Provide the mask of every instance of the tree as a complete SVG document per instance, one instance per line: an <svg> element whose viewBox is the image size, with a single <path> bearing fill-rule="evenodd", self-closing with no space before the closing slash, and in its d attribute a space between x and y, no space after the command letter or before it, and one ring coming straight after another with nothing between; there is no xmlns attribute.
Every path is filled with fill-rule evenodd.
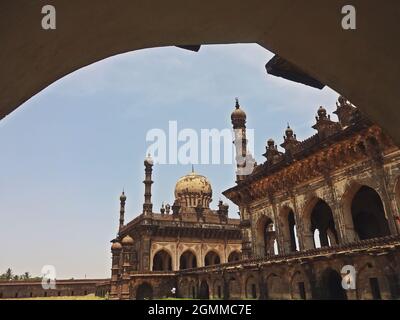
<svg viewBox="0 0 400 320"><path fill-rule="evenodd" d="M6 270L5 277L7 280L11 280L13 277L12 269L10 268L9 268Z"/></svg>
<svg viewBox="0 0 400 320"><path fill-rule="evenodd" d="M31 278L31 276L29 272L25 272L22 278L25 280L27 280Z"/></svg>

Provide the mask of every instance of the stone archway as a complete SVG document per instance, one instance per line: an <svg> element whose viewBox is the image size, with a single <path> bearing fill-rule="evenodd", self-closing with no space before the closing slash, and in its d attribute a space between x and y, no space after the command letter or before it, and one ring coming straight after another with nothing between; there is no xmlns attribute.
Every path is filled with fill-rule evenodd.
<svg viewBox="0 0 400 320"><path fill-rule="evenodd" d="M200 284L199 291L199 299L206 299L208 300L210 295L209 288L209 286L206 280L202 280Z"/></svg>
<svg viewBox="0 0 400 320"><path fill-rule="evenodd" d="M342 278L340 274L335 270L331 268L327 268L322 274L321 285L321 292L320 294L322 299L331 300L347 300L346 290L342 286Z"/></svg>
<svg viewBox="0 0 400 320"><path fill-rule="evenodd" d="M197 259L194 253L190 250L186 250L186 251L182 253L179 260L180 262L179 266L179 270L194 268L198 267L197 263Z"/></svg>
<svg viewBox="0 0 400 320"><path fill-rule="evenodd" d="M264 215L258 219L256 226L256 250L259 256L264 257L274 255L277 253L277 245L275 227L272 219Z"/></svg>
<svg viewBox="0 0 400 320"><path fill-rule="evenodd" d="M257 281L257 279L252 275L251 275L247 278L245 286L245 294L247 299L255 299L259 298L259 287Z"/></svg>
<svg viewBox="0 0 400 320"><path fill-rule="evenodd" d="M334 245L338 243L338 236L332 211L328 204L324 201L322 199L318 199L312 209L310 216L310 222L311 232L314 236L314 248L330 246Z"/></svg>
<svg viewBox="0 0 400 320"><path fill-rule="evenodd" d="M396 39L399 16L399 4L395 1L379 7L372 1L356 1L357 12L363 13L363 25L354 32L344 32L340 25L341 19L340 10L343 5L336 1L320 3L316 2L292 3L279 1L250 1L243 11L243 3L239 1L223 1L217 6L198 1L182 5L181 1L160 2L155 9L152 5L140 5L135 1L123 1L119 7L105 0L99 0L95 11L89 3L78 6L80 14L76 15L76 4L59 0L53 0L52 4L62 13L62 32L44 32L38 26L42 4L29 2L23 5L10 1L4 1L0 4L1 12L8 12L2 18L5 42L2 61L0 83L3 93L0 98L0 120L22 103L58 79L80 68L114 55L144 48L173 45L224 43L259 43L294 65L289 70L298 68L347 97L357 105L375 122L380 123L399 143L400 131L398 124L396 104L399 98L396 68L400 46L391 39ZM316 47L324 48L318 55L312 54ZM48 54L56 50L61 54ZM11 39L22 39L16 42Z"/></svg>
<svg viewBox="0 0 400 320"><path fill-rule="evenodd" d="M214 250L210 250L205 256L204 261L204 265L206 266L220 264L221 262L220 256Z"/></svg>
<svg viewBox="0 0 400 320"><path fill-rule="evenodd" d="M361 241L362 240L379 237L390 235L390 232L388 222L386 218L383 204L379 195L373 188L366 186L361 186L355 194L351 203L351 214L355 231Z"/></svg>
<svg viewBox="0 0 400 320"><path fill-rule="evenodd" d="M236 251L232 251L229 255L228 258L228 262L233 262L240 261L241 257L241 256L240 252L235 250Z"/></svg>
<svg viewBox="0 0 400 320"><path fill-rule="evenodd" d="M281 230L283 234L284 248L286 252L294 252L299 250L298 240L297 235L297 228L296 224L294 211L289 207L285 206L281 211L280 220L281 226Z"/></svg>
<svg viewBox="0 0 400 320"><path fill-rule="evenodd" d="M161 249L154 255L153 259L152 270L155 271L172 271L172 258L170 254L165 250Z"/></svg>
<svg viewBox="0 0 400 320"><path fill-rule="evenodd" d="M288 297L289 290L289 286L286 282L283 277L282 277L276 273L273 273L268 276L267 276L265 284L266 286L266 298L269 299L274 300L278 300L287 299Z"/></svg>
<svg viewBox="0 0 400 320"><path fill-rule="evenodd" d="M153 289L151 285L149 283L145 282L144 282L137 287L136 292L136 300L152 300L153 298Z"/></svg>
<svg viewBox="0 0 400 320"><path fill-rule="evenodd" d="M297 271L296 270L291 278L291 299L298 300L308 300L312 298L311 295L311 291L310 284L308 279L303 272L302 272L298 270Z"/></svg>

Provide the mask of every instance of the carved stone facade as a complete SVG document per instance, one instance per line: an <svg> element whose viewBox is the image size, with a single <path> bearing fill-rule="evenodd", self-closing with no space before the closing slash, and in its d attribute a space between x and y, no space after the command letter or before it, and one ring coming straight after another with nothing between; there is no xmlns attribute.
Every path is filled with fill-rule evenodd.
<svg viewBox="0 0 400 320"><path fill-rule="evenodd" d="M216 212L201 209L208 198L207 192L201 193L202 205L182 210L180 201L172 206L181 214L141 216L120 230L120 238L139 225L144 226L133 233L142 240L135 242L138 257L134 269L143 273L130 272L131 282L151 273L157 253L165 252L172 258L169 262L160 258L160 268L168 267L170 285L176 286L178 296L207 298L306 299L398 299L400 295L400 150L378 126L369 122L346 98L340 97L337 104L338 122L333 121L322 106L318 109L314 128L318 133L303 141L298 140L292 128L286 129L281 153L272 138L267 141L265 156L268 160L258 166L247 150L246 129L246 115L237 101L231 118L234 127L237 165L236 185L222 193L240 208L240 221L228 219L223 213L228 211L222 203ZM235 262L228 258L232 252L238 253L241 248L241 260ZM185 268L180 268L180 260L186 251L191 253L185 263ZM207 252L217 252L219 259L207 257ZM191 223L190 229L185 225L185 219ZM350 286L347 291L343 287L342 282ZM185 203L196 203L196 198ZM169 295L167 291L158 296ZM135 297L132 293L124 297ZM250 174L245 173L250 166ZM120 278L114 282L121 284ZM125 295L114 294L121 298Z"/></svg>

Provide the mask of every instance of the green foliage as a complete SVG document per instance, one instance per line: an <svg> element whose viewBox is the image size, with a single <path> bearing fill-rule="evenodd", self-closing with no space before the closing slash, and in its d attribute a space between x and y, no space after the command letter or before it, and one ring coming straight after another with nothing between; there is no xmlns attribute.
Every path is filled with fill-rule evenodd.
<svg viewBox="0 0 400 320"><path fill-rule="evenodd" d="M8 268L4 273L0 274L0 281L11 281L9 280L18 281L39 281L43 278L39 277L32 277L30 273L28 272L23 273L25 274L19 275L14 274L11 268Z"/></svg>

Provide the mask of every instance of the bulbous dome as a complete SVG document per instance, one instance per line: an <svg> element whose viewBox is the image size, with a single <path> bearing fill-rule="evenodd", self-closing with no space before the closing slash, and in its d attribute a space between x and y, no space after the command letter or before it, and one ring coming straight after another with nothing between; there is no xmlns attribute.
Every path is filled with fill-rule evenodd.
<svg viewBox="0 0 400 320"><path fill-rule="evenodd" d="M122 248L122 247L120 243L118 242L114 242L111 247L111 250L115 251L123 249Z"/></svg>
<svg viewBox="0 0 400 320"><path fill-rule="evenodd" d="M177 181L175 189L175 198L179 201L182 206L191 207L195 207L200 204L203 207L208 208L211 201L212 193L212 188L210 183L208 179L204 176L198 174L193 171L192 172L182 177Z"/></svg>
<svg viewBox="0 0 400 320"><path fill-rule="evenodd" d="M127 198L124 192L125 191L123 191L120 197L120 201L126 201Z"/></svg>
<svg viewBox="0 0 400 320"><path fill-rule="evenodd" d="M231 115L231 119L232 121L239 120L246 120L246 113L240 107L238 99L236 99L236 102L235 109L232 113Z"/></svg>
<svg viewBox="0 0 400 320"><path fill-rule="evenodd" d="M286 138L287 137L292 137L293 135L293 128L292 130L288 124L286 131L285 129Z"/></svg>
<svg viewBox="0 0 400 320"><path fill-rule="evenodd" d="M327 111L324 107L320 106L317 112L318 116L321 117L325 117L327 113Z"/></svg>
<svg viewBox="0 0 400 320"><path fill-rule="evenodd" d="M126 235L122 240L122 245L132 245L134 244L134 240L128 235Z"/></svg>
<svg viewBox="0 0 400 320"><path fill-rule="evenodd" d="M274 147L275 143L275 141L271 138L267 140L267 146L270 147Z"/></svg>

